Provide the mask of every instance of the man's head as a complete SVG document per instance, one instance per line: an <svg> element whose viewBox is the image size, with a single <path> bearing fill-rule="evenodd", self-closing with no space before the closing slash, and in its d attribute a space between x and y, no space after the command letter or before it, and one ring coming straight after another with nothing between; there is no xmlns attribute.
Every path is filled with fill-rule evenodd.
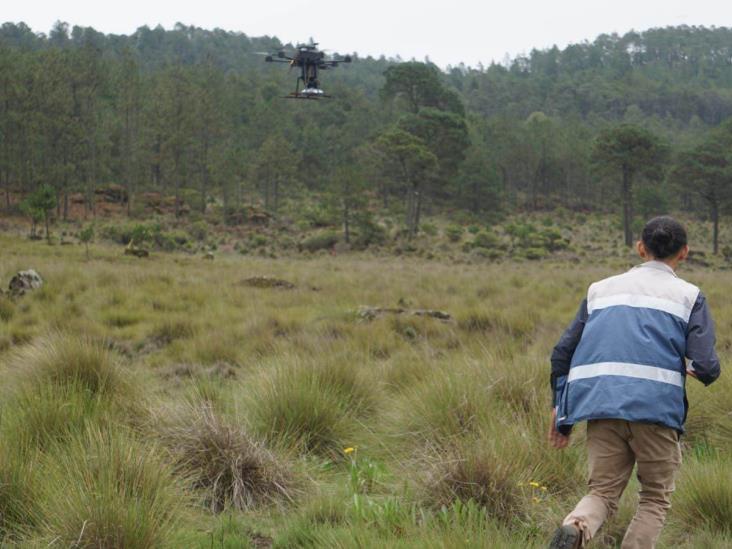
<svg viewBox="0 0 732 549"><path fill-rule="evenodd" d="M674 268L687 257L689 250L686 230L682 224L669 216L660 216L649 221L643 229L641 239L637 244L638 253L644 260L656 260L665 262Z"/></svg>

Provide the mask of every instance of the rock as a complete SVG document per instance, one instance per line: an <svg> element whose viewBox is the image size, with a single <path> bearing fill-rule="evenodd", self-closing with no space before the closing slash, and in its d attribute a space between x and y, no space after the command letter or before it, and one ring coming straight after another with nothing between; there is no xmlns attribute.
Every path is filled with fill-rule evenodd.
<svg viewBox="0 0 732 549"><path fill-rule="evenodd" d="M133 248L127 247L129 248L125 248L124 255L131 255L140 258L145 258L150 256L149 251L145 249L137 248Z"/></svg>
<svg viewBox="0 0 732 549"><path fill-rule="evenodd" d="M43 287L43 280L39 274L33 269L28 270L18 272L11 280L9 284L9 295L14 296L21 296L28 292Z"/></svg>
<svg viewBox="0 0 732 549"><path fill-rule="evenodd" d="M293 289L295 288L295 285L288 281L280 279L263 276L253 276L242 281L242 284L247 286L261 288Z"/></svg>
<svg viewBox="0 0 732 549"><path fill-rule="evenodd" d="M448 313L443 311L428 309L420 309L392 308L361 306L357 312L357 316L365 320L369 321L387 314L401 315L418 316L425 316L444 321L452 321L452 316Z"/></svg>

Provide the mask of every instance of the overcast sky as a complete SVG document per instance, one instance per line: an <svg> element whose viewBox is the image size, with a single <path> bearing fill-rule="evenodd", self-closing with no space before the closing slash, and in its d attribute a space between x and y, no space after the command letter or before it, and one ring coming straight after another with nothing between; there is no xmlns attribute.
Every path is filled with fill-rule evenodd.
<svg viewBox="0 0 732 549"><path fill-rule="evenodd" d="M358 1L314 0L241 0L235 1L207 0L192 2L165 0L90 1L74 0L1 0L0 21L25 22L36 32L48 32L57 19L73 25L89 26L106 33L129 34L140 26L162 24L167 30L177 22L209 29L217 27L253 36L270 35L287 42L304 41L313 35L322 47L342 52L424 59L426 55L440 66L462 62L472 65L502 60L506 54L513 56L530 50L592 39L600 34L679 24L715 26L732 26L732 0L504 0L500 2L485 0L366 0Z"/></svg>

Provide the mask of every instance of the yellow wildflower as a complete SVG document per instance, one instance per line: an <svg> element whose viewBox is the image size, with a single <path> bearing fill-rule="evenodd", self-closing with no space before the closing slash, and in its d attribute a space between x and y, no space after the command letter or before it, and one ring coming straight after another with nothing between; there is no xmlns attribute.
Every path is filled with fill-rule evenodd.
<svg viewBox="0 0 732 549"><path fill-rule="evenodd" d="M529 483L531 487L538 488L540 487L540 484L538 482L532 481Z"/></svg>
<svg viewBox="0 0 732 549"><path fill-rule="evenodd" d="M545 492L546 492L548 488L545 486L541 486L541 490Z"/></svg>
<svg viewBox="0 0 732 549"><path fill-rule="evenodd" d="M344 454L349 455L353 453L356 449L355 447L348 447L343 450Z"/></svg>
<svg viewBox="0 0 732 549"><path fill-rule="evenodd" d="M533 503L535 504L540 503L541 499L535 496L532 499Z"/></svg>

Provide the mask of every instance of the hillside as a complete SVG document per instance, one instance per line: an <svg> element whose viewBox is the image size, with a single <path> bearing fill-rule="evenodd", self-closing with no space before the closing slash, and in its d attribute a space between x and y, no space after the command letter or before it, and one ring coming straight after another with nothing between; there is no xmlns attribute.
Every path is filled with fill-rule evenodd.
<svg viewBox="0 0 732 549"><path fill-rule="evenodd" d="M175 197L177 217L193 210L225 219L246 204L257 204L274 216L285 200L340 208L344 216L395 214L408 217L410 188L418 184L418 206L432 212L466 210L482 222L499 213L564 208L613 212L619 197L617 177L598 169L592 155L594 139L605 129L625 122L648 130L669 149L658 178L637 181L638 210L675 211L682 208L706 218L710 208L691 180L670 177L680 154L709 139L713 129L732 114L732 30L682 27L599 37L593 41L540 51L489 67L454 67L443 73L434 66L354 55L354 63L328 72L322 79L334 100L302 103L281 100L295 82L285 68L265 64L257 53L284 45L278 39L177 25L173 30L141 28L130 36L105 35L90 29L59 24L47 35L34 33L24 25L5 24L0 29L0 191L6 211L13 206L11 196L22 197L46 184L56 193L56 218L68 219L70 195L81 194L86 217L97 215L91 198L99 186L121 184L129 196L128 215L145 217L145 208L136 209L137 193L158 193ZM408 182L396 167L394 140L405 136L425 149L427 164L414 166ZM424 86L415 105L407 102L403 86L410 78Z"/></svg>

